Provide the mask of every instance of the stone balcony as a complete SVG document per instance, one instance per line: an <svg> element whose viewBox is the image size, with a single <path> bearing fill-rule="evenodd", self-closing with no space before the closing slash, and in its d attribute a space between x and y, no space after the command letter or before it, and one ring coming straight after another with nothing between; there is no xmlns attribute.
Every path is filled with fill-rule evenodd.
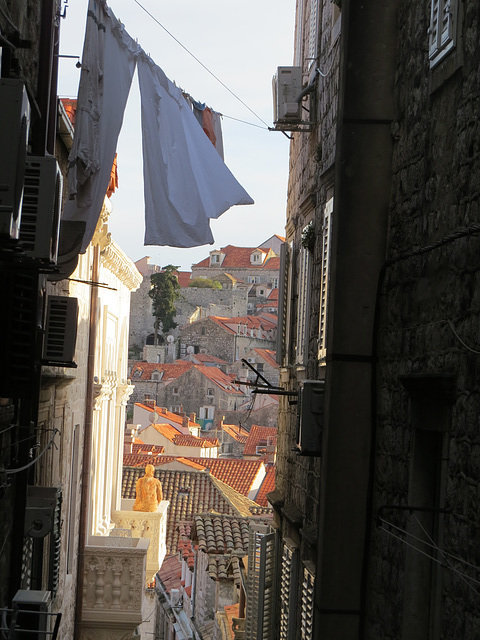
<svg viewBox="0 0 480 640"><path fill-rule="evenodd" d="M113 511L111 518L114 523L116 529L130 530L133 539L141 539L148 538L150 541L147 554L146 571L146 580L147 584L152 583L155 575L161 566L166 554L166 542L167 510L169 505L169 501L163 499L159 504L156 512L133 511L134 500L124 499L121 502L121 511Z"/></svg>
<svg viewBox="0 0 480 640"><path fill-rule="evenodd" d="M83 603L81 626L81 640L126 640L134 637L135 629L142 623L142 608L144 596L147 552L149 541L143 538L112 538L100 536L91 536L85 549L85 565Z"/></svg>

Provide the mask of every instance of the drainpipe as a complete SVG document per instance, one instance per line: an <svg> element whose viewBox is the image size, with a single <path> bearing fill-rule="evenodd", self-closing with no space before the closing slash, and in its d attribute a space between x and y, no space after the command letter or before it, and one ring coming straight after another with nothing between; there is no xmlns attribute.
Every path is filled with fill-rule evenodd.
<svg viewBox="0 0 480 640"><path fill-rule="evenodd" d="M95 351L98 304L98 289L94 283L91 288L90 301L89 334L86 391L84 440L82 462L82 476L81 483L82 487L79 526L76 603L74 640L80 640L82 611L83 607L84 574L85 566L85 549L87 541L88 504L89 497L90 467L92 444L93 416L94 395L94 377ZM99 281L100 248L97 244L94 249L91 281L95 283Z"/></svg>

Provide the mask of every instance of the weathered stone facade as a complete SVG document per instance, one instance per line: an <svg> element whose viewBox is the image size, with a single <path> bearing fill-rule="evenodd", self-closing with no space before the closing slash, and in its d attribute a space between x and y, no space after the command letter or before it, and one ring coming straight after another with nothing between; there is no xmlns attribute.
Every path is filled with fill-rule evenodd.
<svg viewBox="0 0 480 640"><path fill-rule="evenodd" d="M293 243L287 262L287 283L281 383L294 393L302 379L326 380L320 453L306 459L291 453L297 440L296 407L282 397L278 432L276 488L271 497L284 541L298 549L300 562L312 562L315 585L312 637L381 640L419 640L448 637L477 638L480 627L476 582L479 495L478 388L478 321L480 160L478 119L480 50L478 2L466 0L457 3L429 2L355 3L344 0L341 15L334 3L319 2L318 75L305 100L317 116L308 132L293 133L287 219L287 243ZM315 243L302 247L301 232L312 221ZM435 27L448 25L441 49L435 48ZM307 34L313 3L308 2L301 20ZM329 238L325 241L326 206L330 201ZM300 638L300 616L292 621L294 638ZM431 24L432 4L440 11L437 26ZM310 297L301 298L308 278Z"/></svg>

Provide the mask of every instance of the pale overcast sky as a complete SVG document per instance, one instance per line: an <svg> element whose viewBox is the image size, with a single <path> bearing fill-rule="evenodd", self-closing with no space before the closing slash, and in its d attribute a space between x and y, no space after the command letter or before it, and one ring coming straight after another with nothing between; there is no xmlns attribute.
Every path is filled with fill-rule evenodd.
<svg viewBox="0 0 480 640"><path fill-rule="evenodd" d="M109 5L128 32L175 83L194 98L224 115L222 122L226 164L255 201L254 205L233 207L211 223L215 244L191 249L144 246L143 188L139 91L136 76L133 82L118 145L119 188L112 197L113 210L109 225L113 238L134 262L147 254L158 265L177 264L185 271L209 254L210 250L229 244L240 246L257 246L274 234L284 235L289 141L282 133L269 131L262 120L271 126L273 119L272 94L272 77L278 66L292 65L295 0L209 0L139 1L170 33L247 105L249 109L237 99L190 55L133 0L110 0ZM87 0L69 0L66 17L61 23L60 54L82 56ZM76 97L80 72L75 66L76 59L61 58L58 92L61 97ZM251 123L246 125L231 118Z"/></svg>

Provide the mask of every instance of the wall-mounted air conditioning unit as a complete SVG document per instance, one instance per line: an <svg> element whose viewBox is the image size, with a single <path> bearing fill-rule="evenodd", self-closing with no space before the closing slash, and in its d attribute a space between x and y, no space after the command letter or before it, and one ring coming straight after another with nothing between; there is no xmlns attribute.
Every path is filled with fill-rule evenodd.
<svg viewBox="0 0 480 640"><path fill-rule="evenodd" d="M324 406L324 397L325 385L324 381L314 380L306 380L300 383L298 394L297 417L297 445L295 450L299 455L312 456L320 456L322 451L323 420Z"/></svg>
<svg viewBox="0 0 480 640"><path fill-rule="evenodd" d="M26 158L25 169L24 190L19 237L20 243L26 254L33 258L55 263L57 263L63 179L57 161L52 157L40 157L30 156Z"/></svg>
<svg viewBox="0 0 480 640"><path fill-rule="evenodd" d="M78 301L76 298L61 296L48 296L43 354L43 364L47 364L53 366L76 367L74 360L77 329L78 311Z"/></svg>
<svg viewBox="0 0 480 640"><path fill-rule="evenodd" d="M302 72L301 67L278 67L273 79L274 120L275 125L283 123L301 123L301 101L299 97L302 91Z"/></svg>
<svg viewBox="0 0 480 640"><path fill-rule="evenodd" d="M22 204L25 164L30 121L30 107L24 83L19 80L1 78L0 83L0 137L2 148L0 156L0 237L18 239Z"/></svg>
<svg viewBox="0 0 480 640"><path fill-rule="evenodd" d="M17 629L11 630L11 634L7 637L18 638L28 638L34 640L46 640L52 636L49 630L49 624L48 620L51 607L51 595L49 591L31 590L18 590L13 598L12 603L13 615L16 619L15 625Z"/></svg>

